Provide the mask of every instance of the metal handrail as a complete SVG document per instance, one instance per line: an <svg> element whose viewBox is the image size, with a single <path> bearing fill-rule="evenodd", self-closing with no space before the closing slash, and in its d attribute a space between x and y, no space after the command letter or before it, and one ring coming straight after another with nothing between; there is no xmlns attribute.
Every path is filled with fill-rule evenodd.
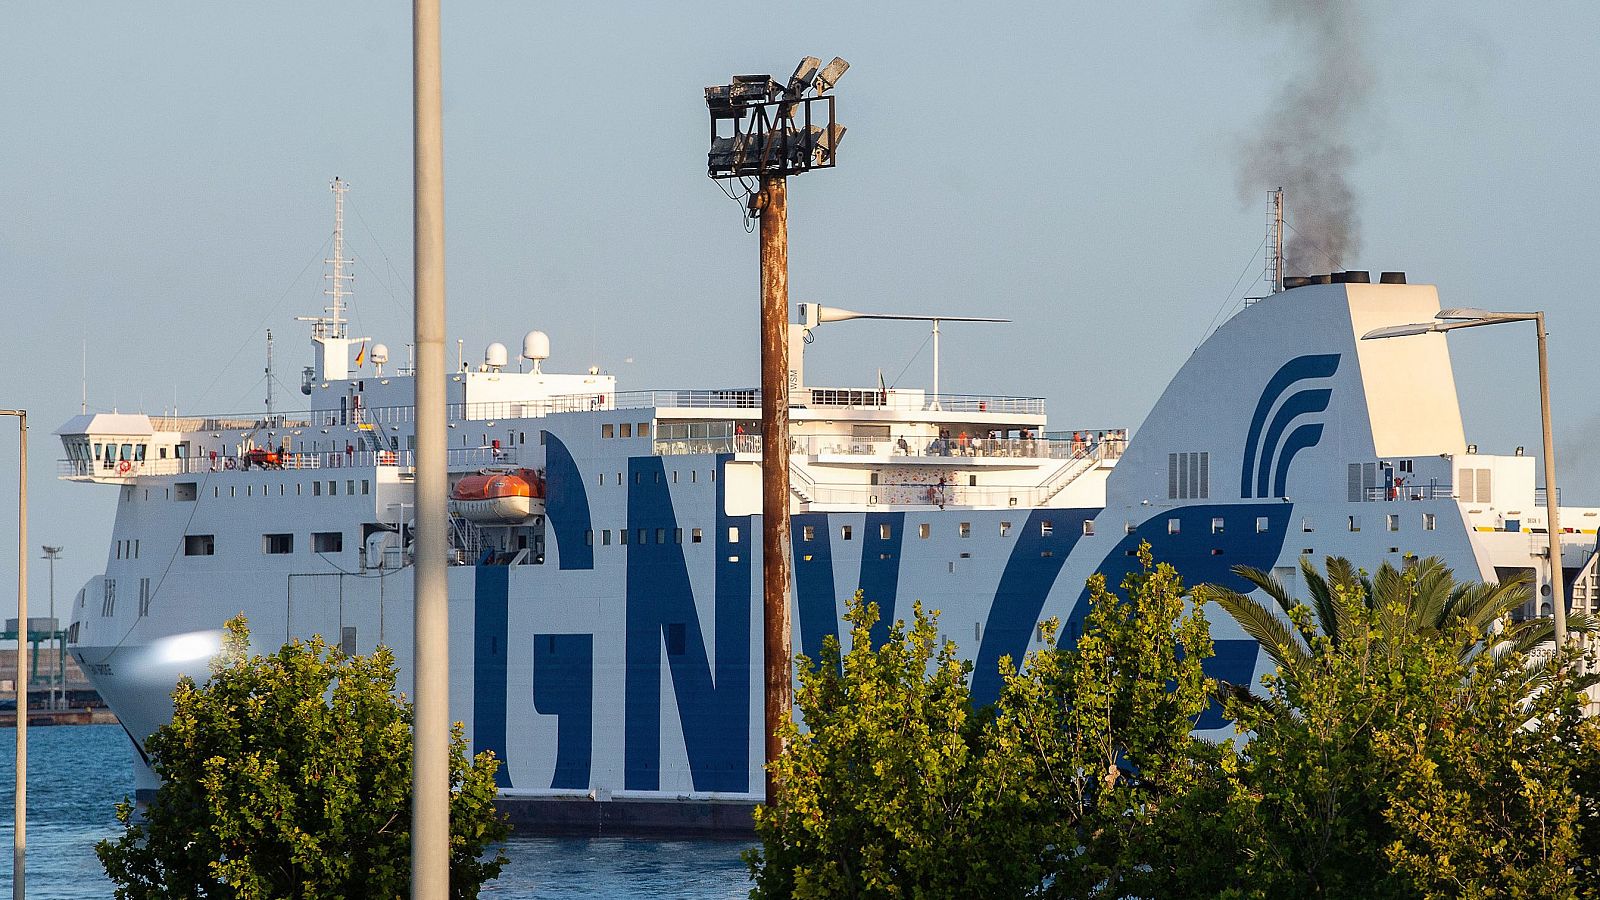
<svg viewBox="0 0 1600 900"><path fill-rule="evenodd" d="M562 395L527 400L447 404L449 421L470 421L535 418L555 413L623 409L679 408L700 409L760 409L760 390L753 388L724 389L608 391ZM1045 411L1044 398L992 395L933 394L921 391L815 388L796 391L791 398L793 407L858 408L924 411L1028 414L1042 415ZM196 432L210 430L278 430L360 424L366 422L388 425L412 423L416 416L412 405L358 407L344 410L322 409L267 416L258 412L150 417L154 430L166 432Z"/></svg>

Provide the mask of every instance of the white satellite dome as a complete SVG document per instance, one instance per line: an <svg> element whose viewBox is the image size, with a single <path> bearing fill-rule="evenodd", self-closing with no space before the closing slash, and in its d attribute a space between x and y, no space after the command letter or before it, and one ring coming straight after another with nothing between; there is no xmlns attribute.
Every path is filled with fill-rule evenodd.
<svg viewBox="0 0 1600 900"><path fill-rule="evenodd" d="M371 353L371 357L374 363L381 365L387 363L389 359L389 350L385 344L379 343L373 346Z"/></svg>
<svg viewBox="0 0 1600 900"><path fill-rule="evenodd" d="M488 368L497 370L506 366L508 359L508 349L503 343L493 341L485 350L485 364Z"/></svg>
<svg viewBox="0 0 1600 900"><path fill-rule="evenodd" d="M522 346L522 358L537 361L549 358L550 354L550 339L546 333L538 330L532 330L525 335Z"/></svg>
<svg viewBox="0 0 1600 900"><path fill-rule="evenodd" d="M533 373L541 373L540 363L550 356L550 338L545 332L538 330L531 330L524 336L522 348L522 357L533 362Z"/></svg>

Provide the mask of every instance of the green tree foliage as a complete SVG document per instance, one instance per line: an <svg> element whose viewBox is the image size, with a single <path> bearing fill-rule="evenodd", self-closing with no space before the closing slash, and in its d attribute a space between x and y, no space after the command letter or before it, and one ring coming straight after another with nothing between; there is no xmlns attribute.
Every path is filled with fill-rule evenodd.
<svg viewBox="0 0 1600 900"><path fill-rule="evenodd" d="M371 656L347 656L318 638L290 643L270 655L250 655L248 626L242 616L228 622L223 651L212 663L210 678L203 686L185 677L174 690L174 717L146 741L146 751L162 785L142 816L127 801L116 811L125 831L116 839L101 842L95 849L120 898L313 898L398 897L409 893L412 706L395 693L396 673L392 653L383 647ZM456 724L451 749L451 893L456 898L476 898L483 883L496 877L506 860L498 850L485 857L510 831L493 806L497 760L487 752L469 760L461 726Z"/></svg>
<svg viewBox="0 0 1600 900"><path fill-rule="evenodd" d="M1205 585L1188 595L1176 571L1153 562L1146 546L1120 594L1092 577L1083 637L1070 649L1055 646L1055 622L1043 623L1041 646L1016 669L1003 661L1004 685L995 706L973 711L966 684L970 670L921 606L878 647L870 642L877 611L857 598L850 606L851 650L829 638L817 666L801 657L800 726L787 729L788 751L774 766L783 788L779 804L756 811L760 848L748 855L758 898L894 897L1371 897L1600 898L1600 728L1578 712L1584 660L1531 658L1536 626L1505 629L1500 619L1526 597L1520 584L1464 585L1435 560L1369 577L1343 561L1331 560L1326 573L1305 567L1313 605L1301 605L1265 573L1247 573L1274 605ZM1221 690L1239 737L1218 744L1194 736L1191 725L1218 687L1199 668L1212 649L1202 601L1219 597L1280 664L1251 698Z"/></svg>
<svg viewBox="0 0 1600 900"><path fill-rule="evenodd" d="M1268 633L1254 600L1210 588L1201 590L1237 616L1280 664L1264 681L1266 703L1235 700L1229 705L1241 732L1250 735L1231 767L1228 818L1239 854L1235 887L1250 896L1475 897L1594 897L1593 847L1586 847L1582 821L1595 818L1595 798L1577 790L1583 778L1593 778L1595 725L1580 718L1573 667L1529 662L1524 632L1497 633L1493 621L1526 598L1517 585L1459 585L1447 569L1429 559L1404 572L1386 566L1371 580L1342 560L1329 560L1327 579L1305 565L1315 607L1296 604L1278 586L1265 592L1285 611L1293 638Z"/></svg>
<svg viewBox="0 0 1600 900"><path fill-rule="evenodd" d="M973 715L967 681L972 665L957 659L954 643L938 641L936 617L916 606L911 627L900 621L880 647L870 641L878 609L856 597L846 618L853 628L848 654L830 637L816 666L802 656L797 702L806 726L786 729L787 753L775 763L784 801L755 813L761 848L749 855L758 898L1116 896L1166 883L1177 867L1166 863L1154 869L1143 862L1193 839L1194 832L1165 826L1180 817L1157 814L1203 788L1220 791L1215 748L1190 736L1191 719L1207 705L1212 687L1199 668L1212 649L1202 614L1184 604L1182 583L1168 566L1154 566L1145 547L1143 571L1126 580L1127 600L1117 597L1099 577L1091 581L1092 610L1075 649L1056 648L1054 621L1043 626L1044 645L1016 672L1005 659L1005 683L996 708Z"/></svg>

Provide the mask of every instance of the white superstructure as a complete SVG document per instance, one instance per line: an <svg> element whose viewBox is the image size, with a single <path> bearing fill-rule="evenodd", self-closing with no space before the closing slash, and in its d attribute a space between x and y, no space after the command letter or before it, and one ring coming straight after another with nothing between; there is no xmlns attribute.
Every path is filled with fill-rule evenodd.
<svg viewBox="0 0 1600 900"><path fill-rule="evenodd" d="M1548 613L1544 520L1532 456L1479 454L1463 428L1448 348L1441 334L1362 343L1357 337L1378 326L1428 320L1440 307L1433 286L1347 281L1284 290L1246 308L1206 341L1176 375L1134 438L1112 427L1050 429L1040 398L942 395L915 389L816 387L797 364L790 409L796 649L814 657L858 586L891 617L905 615L915 598L942 612L941 628L978 662L973 687L980 700L997 692L996 662L1035 646L1038 620L1058 615L1070 640L1082 619L1085 578L1099 570L1117 582L1141 540L1193 582L1239 583L1228 568L1249 563L1292 579L1300 556L1344 555L1365 566L1439 554L1463 576L1487 578L1530 569ZM688 827L713 826L720 800L740 809L761 792L760 399L755 389L620 391L612 375L545 373L550 338L532 331L520 343L528 371L514 371L504 344L448 377L451 483L482 474L523 472L544 493L526 514L453 516L450 561L452 707L477 747L503 757L502 792L535 803L556 822L600 821L609 800ZM264 415L79 415L62 427L64 478L116 486L117 518L105 572L87 583L72 608L71 651L137 740L170 715L168 693L179 672L200 672L221 622L244 611L260 646L318 633L356 653L388 644L405 671L411 655L412 376L349 362L336 245L331 306L312 322L319 367L307 383L310 412ZM1562 507L1570 609L1596 611L1595 508ZM1255 644L1218 616L1216 674L1249 682L1268 664ZM1199 727L1223 725L1214 711Z"/></svg>

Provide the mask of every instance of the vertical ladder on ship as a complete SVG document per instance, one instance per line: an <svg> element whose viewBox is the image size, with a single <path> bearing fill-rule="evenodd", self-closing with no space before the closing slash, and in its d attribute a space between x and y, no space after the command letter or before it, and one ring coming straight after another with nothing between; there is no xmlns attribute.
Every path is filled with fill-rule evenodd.
<svg viewBox="0 0 1600 900"><path fill-rule="evenodd" d="M451 543L455 564L462 565L476 564L483 552L485 545L480 528L475 524L457 516L452 516L450 520L451 528Z"/></svg>

